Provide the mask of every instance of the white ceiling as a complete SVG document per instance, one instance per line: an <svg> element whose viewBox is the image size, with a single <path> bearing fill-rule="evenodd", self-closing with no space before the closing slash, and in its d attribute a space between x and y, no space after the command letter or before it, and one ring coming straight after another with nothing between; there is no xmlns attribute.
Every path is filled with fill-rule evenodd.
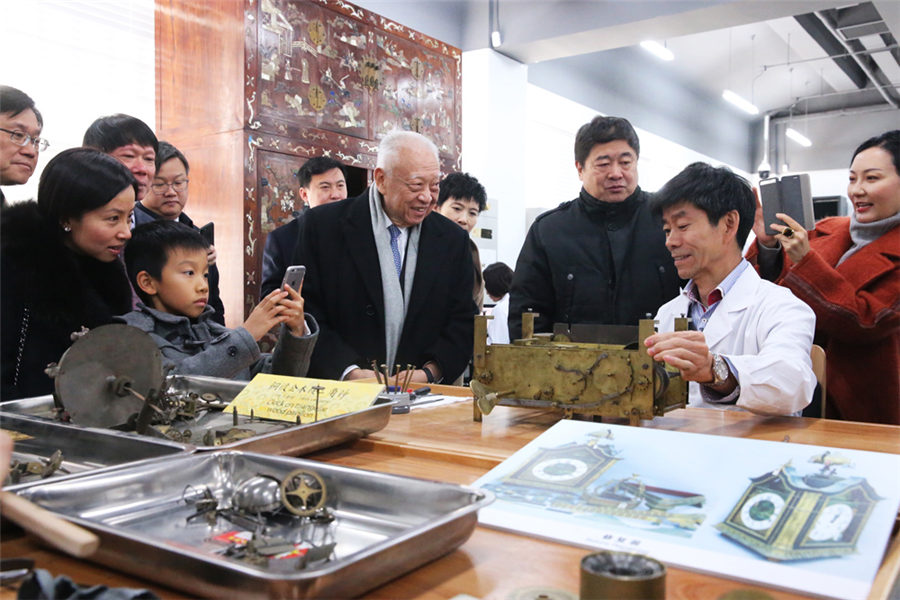
<svg viewBox="0 0 900 600"><path fill-rule="evenodd" d="M622 2L594 0L492 0L494 26L504 34L504 43L496 50L527 64L558 60L579 57L586 72L603 61L603 51L637 45L641 40L652 39L665 44L676 56L667 66L687 84L718 96L727 87L755 103L762 112L780 116L877 107L888 108L900 106L900 52L895 45L900 29L900 1L888 0L865 3L867 9L852 9L854 2L829 1L713 0L702 2L682 1L656 2L641 0ZM890 82L893 106L871 82L862 91L793 15L805 15L817 28L828 29L820 23L865 19L865 13L879 14L885 20L880 25L888 35L867 35L859 38L859 49L882 50L868 54L875 62L871 69L883 71L882 84ZM835 46L845 41L835 34ZM860 77L864 71L854 66Z"/></svg>

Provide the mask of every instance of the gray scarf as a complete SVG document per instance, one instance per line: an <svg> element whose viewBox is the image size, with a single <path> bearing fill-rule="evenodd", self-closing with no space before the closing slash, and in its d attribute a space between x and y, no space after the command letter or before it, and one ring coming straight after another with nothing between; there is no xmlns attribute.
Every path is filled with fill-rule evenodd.
<svg viewBox="0 0 900 600"><path fill-rule="evenodd" d="M839 265L860 249L883 235L900 224L900 212L889 217L870 223L859 223L856 219L855 210L851 215L850 230L850 234L853 244L837 263Z"/></svg>
<svg viewBox="0 0 900 600"><path fill-rule="evenodd" d="M403 329L412 289L417 260L417 254L421 228L420 224L408 229L408 240L403 265L404 283L402 291L395 267L388 228L391 223L383 208L383 198L373 183L370 188L369 198L372 226L378 255L385 306L385 326L386 364L392 374L397 349Z"/></svg>

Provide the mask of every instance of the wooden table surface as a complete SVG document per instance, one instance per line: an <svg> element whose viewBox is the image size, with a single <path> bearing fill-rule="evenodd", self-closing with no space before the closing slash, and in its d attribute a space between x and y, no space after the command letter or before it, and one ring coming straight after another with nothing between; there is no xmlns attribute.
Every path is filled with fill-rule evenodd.
<svg viewBox="0 0 900 600"><path fill-rule="evenodd" d="M561 411L498 407L480 423L473 422L471 401L442 406L417 408L407 415L393 415L387 427L363 440L315 453L307 458L359 468L469 485L559 420ZM536 598L545 589L568 591L578 597L580 560L589 550L477 526L471 538L457 550L366 594L371 598L392 598L445 599L462 593L483 599ZM900 427L800 418L764 418L741 412L706 409L681 409L642 424L651 428L885 452L900 454ZM2 556L35 558L38 567L69 576L80 583L151 589L164 598L180 598L184 595L155 583L107 570L101 566L68 557L42 547L28 537L3 532ZM763 590L772 598L781 599L805 597L743 582L670 567L666 578L667 598L715 598L734 590ZM870 597L886 598L900 568L900 537L896 531ZM467 393L468 389L432 386L436 392L459 396ZM13 597L12 592L0 590L0 599Z"/></svg>

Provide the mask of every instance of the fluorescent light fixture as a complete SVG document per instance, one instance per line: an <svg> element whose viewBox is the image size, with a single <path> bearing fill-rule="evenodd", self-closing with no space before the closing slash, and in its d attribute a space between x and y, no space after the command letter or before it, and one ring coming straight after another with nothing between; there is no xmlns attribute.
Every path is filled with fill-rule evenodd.
<svg viewBox="0 0 900 600"><path fill-rule="evenodd" d="M785 133L787 137L804 147L809 147L813 144L809 139L794 129L790 127L786 129Z"/></svg>
<svg viewBox="0 0 900 600"><path fill-rule="evenodd" d="M737 94L729 90L723 90L722 98L740 108L749 114L754 115L759 114L759 109L754 105Z"/></svg>
<svg viewBox="0 0 900 600"><path fill-rule="evenodd" d="M674 58L674 54L667 48L663 45L655 41L647 40L640 43L641 47L653 54L664 61L672 61Z"/></svg>
<svg viewBox="0 0 900 600"><path fill-rule="evenodd" d="M502 43L502 39L499 30L496 30L491 33L491 44L493 48L500 47Z"/></svg>

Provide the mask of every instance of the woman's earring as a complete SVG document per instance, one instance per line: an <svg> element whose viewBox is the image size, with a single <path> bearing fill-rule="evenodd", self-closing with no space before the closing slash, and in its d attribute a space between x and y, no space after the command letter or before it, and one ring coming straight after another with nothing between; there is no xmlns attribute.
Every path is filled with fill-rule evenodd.
<svg viewBox="0 0 900 600"><path fill-rule="evenodd" d="M64 225L63 226L63 231L67 233L71 232L71 228L70 225L66 224Z"/></svg>

